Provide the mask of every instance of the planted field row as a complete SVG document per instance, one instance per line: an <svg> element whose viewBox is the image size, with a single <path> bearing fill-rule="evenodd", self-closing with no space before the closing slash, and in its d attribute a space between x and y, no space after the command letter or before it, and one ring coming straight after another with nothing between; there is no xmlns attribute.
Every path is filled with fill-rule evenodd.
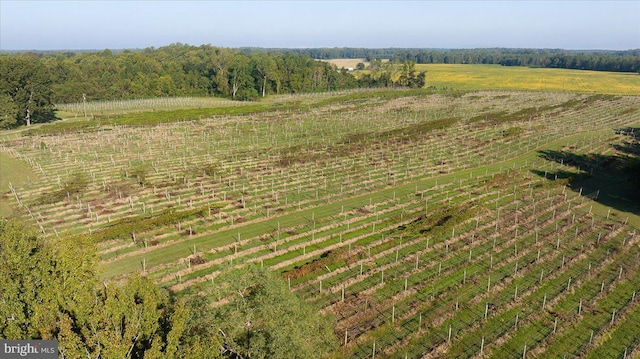
<svg viewBox="0 0 640 359"><path fill-rule="evenodd" d="M269 153L265 160L255 159L252 154L238 162L238 153L246 153L247 148L235 141L237 137L230 135L234 130L228 128L217 136L202 132L202 126L194 125L188 132L198 132L198 140L190 133L178 134L176 128L184 128L177 126L168 126L169 134L161 134L162 128L149 133L141 132L134 134L127 129L120 129L111 134L101 133L93 140L85 135L76 142L67 138L48 144L44 141L50 141L50 137L36 138L32 142L36 148L48 148L40 151L49 154L53 153L52 148L60 147L59 155L68 160L64 174L57 170L52 175L59 187L71 174L68 167L83 168L84 172L89 174L92 184L98 187L97 191L83 193L82 197L95 196L94 201L113 209L114 213L100 216L98 211L98 219L94 221L86 214L79 214L74 219L78 222L84 222L84 225L76 230L81 231L90 224L98 226L108 224L109 216L130 215L125 210L128 205L130 212L145 212L147 208L142 208L142 203L151 210L160 206L166 208L167 205L182 206L193 202L193 198L200 196L205 192L219 193L218 200L224 200L228 191L230 197L244 201L245 207L257 209L260 204L259 199L250 198L264 191L255 187L258 177L260 182L275 180L276 176L283 174L282 169L278 175L273 163L275 156L269 161ZM316 161L304 177L316 179L319 175L330 181L332 172L342 174L332 182L323 186L326 192L335 193L337 185L353 181L392 184L397 184L399 175L403 181L444 172L449 172L453 169L470 167L478 161L470 151L478 151L473 149L465 151L457 151L457 145L480 141L491 144L486 147L486 152L495 155L494 160L503 160L517 153L517 149L511 150L513 139L505 143L506 148L502 149L496 139L496 131L502 133L503 129L484 130L484 134L477 131L467 138L456 138L455 133L468 134L472 128L467 129L463 127L448 132L455 136L451 139L445 134L444 139L440 141L439 135L422 143L397 144L395 152L388 141L379 141L383 145L376 151L369 153L365 152L360 157L345 161L340 165L325 169L317 170ZM218 176L225 179L218 182L226 187L209 188L202 178L193 178L193 174L201 172L194 168L201 168L203 173L209 169L214 172L213 180L216 181L215 176L216 167L220 167ZM216 146L226 148L227 153L235 153L229 159L232 164L225 165L211 160L202 163L203 154L216 157ZM326 131L314 124L328 121L307 121L312 130L302 127L296 130L322 134L322 141L331 140ZM309 188L309 184L318 182L309 180L299 185L304 190L307 197L312 197L315 191L322 192L315 186ZM179 186L187 184L201 182L200 193L190 194ZM39 194L36 186L31 186L29 192L19 195L24 196L33 191L36 197L42 193L51 191L51 187L44 187ZM266 133L256 133L255 138L272 138L277 131L272 128ZM151 196L149 189L153 189L154 196L164 188L166 202ZM534 142L527 136L527 144L522 151L531 150L527 146L550 140L546 138ZM273 147L273 142L255 147L255 154L265 155L259 148ZM39 213L44 227L51 227L44 218L48 217L44 206L45 214ZM245 137L246 130L238 130L236 125L235 135ZM73 200L73 194L61 193L64 200ZM259 176L264 167L271 170L266 176ZM423 150L407 151L406 146L417 147ZM452 157L456 159L454 163L448 165L446 159ZM377 158L382 159L387 165L378 166ZM89 155L84 159L78 157L83 151ZM104 151L112 146L113 153L109 155ZM410 158L402 157L401 153L412 153ZM258 121L248 120L254 129ZM334 157L329 157L331 163L340 162ZM70 153L76 153L72 161L68 158ZM284 198L286 202L289 196L278 195L279 199ZM247 198L242 199L242 192L248 192ZM85 209L84 203L91 200L79 200ZM301 177L299 171L295 171L295 177ZM149 188L135 188L139 185L145 185ZM114 196L116 200L109 203L109 198ZM352 123L350 118L346 118L342 121ZM517 148L522 148L522 141L518 140L519 144ZM217 135L219 129L223 126L215 126ZM232 122L228 119L220 121L223 123ZM148 160L145 152L154 160ZM288 178L292 174L287 167ZM61 162L48 160L52 164ZM159 157L158 152L167 154ZM149 166L144 174L145 164ZM349 165L354 168L350 174ZM433 156L433 160L428 160L428 156ZM96 161L104 163L96 166ZM184 172L192 172L187 177ZM145 197L135 198L145 193ZM559 126L547 126L554 129ZM92 146L99 147L91 151ZM161 161L165 156L168 161ZM88 169L89 162L93 168ZM369 163L373 161L373 169ZM254 167L259 171L251 171ZM211 146L206 143L218 144ZM63 232L64 226L58 231ZM242 169L248 169L243 174ZM298 205L304 204L298 200ZM432 149L439 149L435 153ZM465 163L458 160L465 159ZM34 164L38 161L30 160ZM167 138L166 142L160 139ZM144 149L145 142L148 148ZM532 134L541 132L537 130ZM169 153L172 148L174 153ZM270 124L266 127L274 127ZM481 159L486 162L486 158Z"/></svg>
<svg viewBox="0 0 640 359"><path fill-rule="evenodd" d="M179 295L203 294L215 305L225 304L228 294L220 278L229 270L255 263L278 272L293 292L335 318L335 334L342 344L339 357L542 357L561 353L570 356L624 355L635 351L640 340L633 330L636 326L639 254L636 233L623 208L611 208L596 199L610 190L610 183L596 181L598 174L621 171L633 154L634 128L640 121L639 98L544 93L484 92L448 96L439 94L358 92L345 94L346 102L322 95L283 98L281 108L253 109L184 122L144 122L129 126L100 122L83 132L4 137L0 142L1 151L30 165L40 175L21 188L12 187L4 194L49 237L87 234L97 241L104 280L118 280L139 272Z"/></svg>

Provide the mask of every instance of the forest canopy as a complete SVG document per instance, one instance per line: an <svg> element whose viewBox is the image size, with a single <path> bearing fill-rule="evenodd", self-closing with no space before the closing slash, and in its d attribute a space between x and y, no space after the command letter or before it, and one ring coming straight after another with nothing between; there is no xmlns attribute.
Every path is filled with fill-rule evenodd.
<svg viewBox="0 0 640 359"><path fill-rule="evenodd" d="M9 53L0 55L0 68L3 72L0 99L0 105L8 110L3 112L3 119L9 111L18 122L24 122L27 101L31 93L26 84L22 88L19 101L10 101L17 86L7 87L4 79L11 79L9 67L18 62L31 66L33 74L47 84L51 92L37 91L33 94L44 99L43 109L51 109L51 104L83 101L83 95L88 101L129 99L168 96L217 96L240 100L251 100L275 94L330 91L364 87L380 87L399 86L422 87L425 81L414 72L414 78L398 78L413 64L498 64L506 66L523 66L630 72L640 71L640 50L616 51L578 51L535 49L462 49L458 50L420 49L387 49L341 48L307 49L221 48L210 45L194 46L178 43L162 47L138 50L35 53ZM363 58L370 60L391 59L382 71L376 71L377 75L354 76L351 72L322 60L333 58ZM41 121L43 112L38 112Z"/></svg>

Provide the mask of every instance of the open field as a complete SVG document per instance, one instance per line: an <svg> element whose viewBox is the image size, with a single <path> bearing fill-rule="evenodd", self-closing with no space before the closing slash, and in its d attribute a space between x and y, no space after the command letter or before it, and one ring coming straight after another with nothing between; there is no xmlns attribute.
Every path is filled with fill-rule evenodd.
<svg viewBox="0 0 640 359"><path fill-rule="evenodd" d="M457 65L463 72L429 64L426 86L473 89L467 92L376 90L278 97L268 103L242 105L225 114L213 108L186 108L178 118L173 105L154 113L137 111L149 104L129 104L125 111L112 110L88 126L84 120L65 131L36 131L0 136L0 154L39 175L3 191L17 212L34 221L46 238L89 233L99 244L103 280L118 280L138 271L179 294L202 293L218 306L225 296L216 280L223 269L257 263L275 270L296 294L335 316L334 330L343 346L332 357L376 358L559 357L618 357L640 355L639 313L640 265L638 189L626 177L626 168L638 154L637 134L640 129L640 97L570 93L569 89L622 89L627 80L631 90L640 93L639 75L590 87L589 76L611 75L564 71ZM476 89L503 86L529 91L480 91ZM537 91L555 88L563 78L566 92ZM519 88L537 74L544 78Z"/></svg>
<svg viewBox="0 0 640 359"><path fill-rule="evenodd" d="M340 69L341 68L350 68L355 69L358 63L362 63L366 64L368 63L365 58L361 58L357 59L333 59L327 60L325 61L335 65Z"/></svg>
<svg viewBox="0 0 640 359"><path fill-rule="evenodd" d="M624 73L545 68L531 68L514 66L454 64L418 64L414 66L417 71L426 71L426 87L432 87L438 89L447 89L471 91L482 90L554 91L625 95L640 95L640 76L636 73ZM362 72L368 73L369 69Z"/></svg>
<svg viewBox="0 0 640 359"><path fill-rule="evenodd" d="M427 65L416 65L416 70L427 71L427 87L430 86L469 90L493 89L516 90L567 91L571 92L634 95L640 94L640 76L636 73L620 73L559 69L552 69L517 67L507 67L496 65L458 65L431 64Z"/></svg>

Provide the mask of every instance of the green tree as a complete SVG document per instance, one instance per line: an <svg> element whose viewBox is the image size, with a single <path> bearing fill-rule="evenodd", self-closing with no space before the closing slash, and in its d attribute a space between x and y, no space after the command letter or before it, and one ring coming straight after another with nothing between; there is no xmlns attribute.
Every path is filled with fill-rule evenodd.
<svg viewBox="0 0 640 359"><path fill-rule="evenodd" d="M104 283L100 285L95 269L96 259L96 244L87 236L57 239L46 242L34 231L15 220L1 220L0 225L0 310L0 339L58 339L59 350L64 357L73 358L88 357L99 358L214 358L220 355L220 346L213 335L202 335L201 339L190 337L198 332L197 328L202 327L198 313L190 314L191 307L180 301L172 301L167 293L159 288L150 280L138 275L133 276L123 283Z"/></svg>
<svg viewBox="0 0 640 359"><path fill-rule="evenodd" d="M229 86L229 78L228 73L229 67L233 59L233 53L230 49L224 48L217 48L212 56L210 60L214 70L214 77L213 81L216 87L216 91L220 94L224 96L229 96L231 93Z"/></svg>
<svg viewBox="0 0 640 359"><path fill-rule="evenodd" d="M425 86L426 82L426 73L427 72L423 71L419 72L417 76L415 76L414 80L413 78L409 85L413 88L422 88Z"/></svg>
<svg viewBox="0 0 640 359"><path fill-rule="evenodd" d="M25 124L47 122L54 119L54 107L52 102L51 81L50 77L44 66L35 59L24 56L19 57L11 56L0 56L0 96L10 98L15 106L18 110L15 115L16 123L20 125ZM2 109L3 113L2 117L5 116L6 107ZM6 112L6 116L10 116L12 112Z"/></svg>
<svg viewBox="0 0 640 359"><path fill-rule="evenodd" d="M220 289L230 300L229 304L216 308L214 317L219 326L223 342L223 354L228 357L277 358L302 358L319 357L336 348L337 342L333 332L330 318L321 316L316 308L294 295L280 278L276 278L272 273L255 265L251 265L243 269L229 271L219 279L225 284Z"/></svg>
<svg viewBox="0 0 640 359"><path fill-rule="evenodd" d="M232 59L229 68L229 82L231 89L231 94L233 99L245 100L249 100L258 96L253 85L253 79L251 75L251 65L249 57L243 53L236 53Z"/></svg>
<svg viewBox="0 0 640 359"><path fill-rule="evenodd" d="M25 230L24 226L13 220L9 221L0 219L0 338L7 339L43 338L43 328L48 327L44 317L46 305L51 300L47 296L50 292L51 284L47 275L53 268L44 250L44 241L32 230Z"/></svg>
<svg viewBox="0 0 640 359"><path fill-rule="evenodd" d="M4 129L13 127L17 123L17 119L19 115L19 108L10 96L5 94L0 94L0 129Z"/></svg>
<svg viewBox="0 0 640 359"><path fill-rule="evenodd" d="M261 96L264 97L266 96L267 83L269 79L272 79L276 76L277 72L276 64L273 56L265 53L258 53L251 56L251 58L254 64L255 73L257 79L260 84L261 92Z"/></svg>

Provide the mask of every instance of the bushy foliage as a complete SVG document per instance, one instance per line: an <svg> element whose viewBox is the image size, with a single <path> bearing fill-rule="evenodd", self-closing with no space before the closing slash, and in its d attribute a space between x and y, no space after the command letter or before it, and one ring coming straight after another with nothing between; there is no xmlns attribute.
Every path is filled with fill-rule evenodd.
<svg viewBox="0 0 640 359"><path fill-rule="evenodd" d="M59 202L68 199L75 198L75 196L81 195L88 185L88 180L83 172L76 172L69 177L63 184L62 182L60 189L53 191L44 193L36 199L36 203L41 204L46 204Z"/></svg>
<svg viewBox="0 0 640 359"><path fill-rule="evenodd" d="M128 238L132 236L132 233L141 233L153 229L177 224L178 222L197 217L203 217L207 215L210 208L214 209L219 207L219 205L212 205L183 211L173 210L166 210L158 214L127 217L111 222L107 227L93 232L93 238L98 242L119 238Z"/></svg>
<svg viewBox="0 0 640 359"><path fill-rule="evenodd" d="M96 243L86 236L54 240L47 243L33 231L15 220L0 220L0 302L0 338L12 340L23 339L58 339L60 352L64 357L127 358L214 358L220 357L289 358L316 357L335 348L336 344L329 318L320 316L317 311L290 291L282 281L266 270L251 266L245 269L230 271L223 275L220 290L230 297L230 304L211 309L204 297L194 296L176 300L150 280L139 275L133 275L123 283L100 283L96 269Z"/></svg>
<svg viewBox="0 0 640 359"><path fill-rule="evenodd" d="M50 75L43 64L37 59L25 56L10 56L2 55L0 59L0 127L10 127L16 124L26 124L48 122L55 119L52 99L51 80Z"/></svg>
<svg viewBox="0 0 640 359"><path fill-rule="evenodd" d="M147 175L150 169L149 165L145 163L137 163L131 167L133 168L128 169L125 173L125 177L134 179L139 185L144 187L147 183Z"/></svg>
<svg viewBox="0 0 640 359"><path fill-rule="evenodd" d="M285 283L270 272L255 265L250 265L245 268L224 273L220 280L228 284L218 289L231 298L229 304L216 308L214 312L214 322L218 323L223 339L223 353L225 357L278 358L303 358L320 357L338 347L329 318L321 316L313 306L297 297L294 293L290 291Z"/></svg>

